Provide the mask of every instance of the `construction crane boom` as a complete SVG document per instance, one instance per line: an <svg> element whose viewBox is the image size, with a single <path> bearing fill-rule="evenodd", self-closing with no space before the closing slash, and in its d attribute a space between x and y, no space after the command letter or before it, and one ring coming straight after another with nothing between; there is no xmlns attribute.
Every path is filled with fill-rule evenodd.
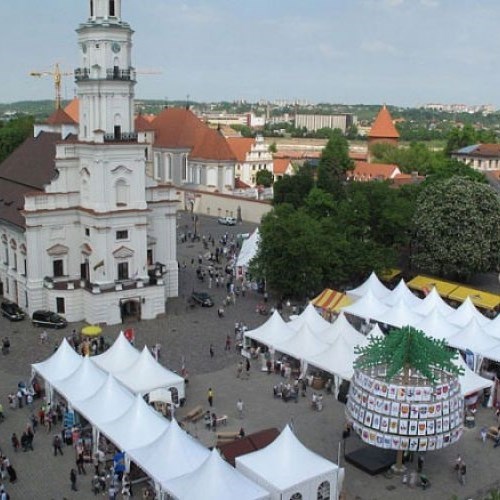
<svg viewBox="0 0 500 500"><path fill-rule="evenodd" d="M51 76L53 78L55 90L55 108L58 109L61 107L61 85L63 76L73 76L74 72L63 72L61 71L58 63L56 63L53 69L48 71L34 71L30 72L30 76L37 77Z"/></svg>

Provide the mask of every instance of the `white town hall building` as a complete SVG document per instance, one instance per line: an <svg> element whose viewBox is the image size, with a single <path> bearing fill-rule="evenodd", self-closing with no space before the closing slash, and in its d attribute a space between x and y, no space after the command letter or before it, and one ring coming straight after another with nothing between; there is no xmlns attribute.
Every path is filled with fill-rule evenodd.
<svg viewBox="0 0 500 500"><path fill-rule="evenodd" d="M35 126L34 137L29 138L0 165L0 284L5 298L17 303L31 315L36 309L48 309L63 314L68 321L116 324L129 315L148 320L164 313L166 298L178 295L178 268L176 254L176 210L178 202L175 188L147 175L148 164L153 158L152 147L146 132L136 132L134 122L134 98L135 74L131 59L133 30L121 18L121 0L89 0L89 19L77 28L81 63L75 74L79 106L79 123L74 122L61 108L45 124Z"/></svg>

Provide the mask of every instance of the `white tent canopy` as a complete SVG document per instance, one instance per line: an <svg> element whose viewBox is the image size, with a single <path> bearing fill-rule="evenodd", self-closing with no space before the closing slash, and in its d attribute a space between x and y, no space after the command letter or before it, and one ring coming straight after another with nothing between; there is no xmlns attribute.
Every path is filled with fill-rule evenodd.
<svg viewBox="0 0 500 500"><path fill-rule="evenodd" d="M422 301L423 300L414 295L408 287L403 279L401 279L397 286L386 296L383 297L382 302L389 306L395 306L401 298L406 302L409 307L413 309L419 306Z"/></svg>
<svg viewBox="0 0 500 500"><path fill-rule="evenodd" d="M500 314L499 314L484 327L485 332L494 337L500 339Z"/></svg>
<svg viewBox="0 0 500 500"><path fill-rule="evenodd" d="M331 324L326 320L318 313L313 305L310 302L303 312L297 317L288 323L289 327L295 331L299 331L299 330L305 323L313 332L318 332L325 329Z"/></svg>
<svg viewBox="0 0 500 500"><path fill-rule="evenodd" d="M380 313L372 317L376 320L398 328L400 328L407 325L414 326L422 320L422 316L414 313L404 298L400 298L395 304L387 310Z"/></svg>
<svg viewBox="0 0 500 500"><path fill-rule="evenodd" d="M258 227L250 236L250 237L243 241L242 246L236 261L236 266L245 268L249 266L250 262L255 256L257 254L260 237L259 231Z"/></svg>
<svg viewBox="0 0 500 500"><path fill-rule="evenodd" d="M491 388L495 383L491 380L484 378L477 374L469 368L461 356L459 355L457 359L452 361L458 366L464 369L464 374L459 376L461 391L462 396L466 397L467 396L474 393L487 388Z"/></svg>
<svg viewBox="0 0 500 500"><path fill-rule="evenodd" d="M447 321L446 317L442 315L439 308L435 307L423 320L415 325L415 328L423 331L428 336L438 340L445 340L459 332L459 328Z"/></svg>
<svg viewBox="0 0 500 500"><path fill-rule="evenodd" d="M472 318L458 333L448 338L447 343L451 346L463 350L469 350L476 354L488 355L488 351L500 345L499 340L490 336L483 330L482 325L476 318Z"/></svg>
<svg viewBox="0 0 500 500"><path fill-rule="evenodd" d="M307 324L303 324L294 336L283 342L275 346L276 350L300 360L318 354L328 348L328 344L319 340L318 336L314 334L311 328Z"/></svg>
<svg viewBox="0 0 500 500"><path fill-rule="evenodd" d="M367 335L367 339L370 340L374 338L384 338L385 335L384 334L377 323L375 323L375 324L372 328Z"/></svg>
<svg viewBox="0 0 500 500"><path fill-rule="evenodd" d="M318 488L326 480L330 486L330 496L332 500L338 498L337 481L340 485L343 471L335 464L308 449L299 441L290 428L288 425L271 444L260 450L240 456L236 458L236 469L255 481L271 492L271 500L290 499L294 493L301 493L303 500L310 500L318 498L317 494Z"/></svg>
<svg viewBox="0 0 500 500"><path fill-rule="evenodd" d="M463 327L470 322L471 318L475 318L482 326L486 326L492 321L487 318L481 313L477 309L474 305L469 296L468 295L464 302L447 318L451 323L460 327Z"/></svg>
<svg viewBox="0 0 500 500"><path fill-rule="evenodd" d="M112 421L122 416L133 406L135 399L132 393L118 382L112 374L108 374L107 380L96 393L87 399L75 401L73 404L74 408L88 420L98 427L102 426L106 422Z"/></svg>
<svg viewBox="0 0 500 500"><path fill-rule="evenodd" d="M83 358L77 354L67 341L65 337L54 354L44 361L32 365L32 369L50 383L66 378L76 371L79 367L83 360Z"/></svg>
<svg viewBox="0 0 500 500"><path fill-rule="evenodd" d="M269 346L273 346L288 339L294 335L295 331L290 328L288 323L284 321L278 311L274 311L271 317L261 326L253 330L245 332L244 336Z"/></svg>
<svg viewBox="0 0 500 500"><path fill-rule="evenodd" d="M193 472L168 481L162 485L167 492L175 498L179 500L264 500L271 498L269 493L260 486L246 477L222 459L215 448L202 465ZM275 463L271 465L274 470L281 468Z"/></svg>
<svg viewBox="0 0 500 500"><path fill-rule="evenodd" d="M361 318L370 319L376 318L390 309L376 297L373 291L369 290L363 295L362 298L355 302L355 303L343 308L344 312Z"/></svg>
<svg viewBox="0 0 500 500"><path fill-rule="evenodd" d="M145 395L156 389L173 387L178 390L179 398L185 398L184 379L180 376L165 368L156 361L151 354L146 345L135 363L126 370L115 373L116 378L135 394Z"/></svg>
<svg viewBox="0 0 500 500"><path fill-rule="evenodd" d="M354 351L355 345L350 343L342 337L340 337L325 350L313 356L304 356L308 363L315 366L320 369L346 380L351 380L354 372L354 362L358 356ZM363 341L359 345L363 346L368 343L368 339L363 336Z"/></svg>
<svg viewBox="0 0 500 500"><path fill-rule="evenodd" d="M92 358L93 362L98 366L109 373L114 374L121 371L126 370L136 362L139 357L140 353L137 349L133 347L121 331L117 338L111 347L103 353Z"/></svg>
<svg viewBox="0 0 500 500"><path fill-rule="evenodd" d="M414 313L420 314L424 316L436 309L444 316L447 316L456 311L455 309L444 301L437 291L436 287L432 287L432 289L428 295L417 305L413 309Z"/></svg>
<svg viewBox="0 0 500 500"><path fill-rule="evenodd" d="M128 454L134 462L138 463L145 472L156 481L162 484L174 478L193 472L203 464L210 454L209 450L179 427L178 423L173 419L167 429L154 441L148 445L139 448L128 450Z"/></svg>
<svg viewBox="0 0 500 500"><path fill-rule="evenodd" d="M169 425L169 421L147 404L143 399L141 395L137 395L131 408L125 414L118 418L108 422L104 422L100 427L101 432L107 436L112 442L124 451L128 452L131 449L150 444L157 439L166 429Z"/></svg>
<svg viewBox="0 0 500 500"><path fill-rule="evenodd" d="M348 342L356 345L364 341L365 336L356 330L349 322L346 318L344 313L342 311L338 316L336 320L325 329L317 333L317 337L325 343L332 344L341 336Z"/></svg>
<svg viewBox="0 0 500 500"><path fill-rule="evenodd" d="M390 291L387 287L384 286L374 272L372 272L367 280L363 284L358 287L353 289L346 292L348 296L356 298L360 298L365 296L368 291L371 291L375 297L381 300L389 295Z"/></svg>
<svg viewBox="0 0 500 500"><path fill-rule="evenodd" d="M77 370L68 377L64 379L54 381L52 384L55 389L71 403L78 400L82 400L91 396L97 392L105 382L107 378L107 374L93 363L89 357L84 357Z"/></svg>

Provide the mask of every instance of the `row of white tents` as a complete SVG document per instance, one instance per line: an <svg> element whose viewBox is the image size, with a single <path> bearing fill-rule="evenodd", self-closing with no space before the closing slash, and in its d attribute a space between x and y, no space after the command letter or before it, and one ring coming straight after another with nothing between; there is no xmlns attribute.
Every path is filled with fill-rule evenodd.
<svg viewBox="0 0 500 500"><path fill-rule="evenodd" d="M449 322L450 330L456 327L456 334L466 335L473 321L483 321L474 317L479 313L472 304L467 304L456 310L446 304L434 290L423 300L416 297L405 287L404 282L391 292L379 282L370 278L370 282L379 283L386 291L383 297L387 302L377 299L373 290L367 287L353 290L353 297L361 297L352 305L345 308L333 323L329 323L320 316L310 303L303 313L289 322L285 322L276 310L268 321L258 328L244 333L247 338L267 346L270 350L285 354L300 361L304 372L307 366L312 366L331 374L338 379L352 380L353 366L356 358L355 347L367 345L370 337L383 335L377 322L367 337L356 330L346 318L344 312L360 317L396 326L411 325L411 321L396 321L419 306L428 312L419 315L414 325L431 337L442 338L443 328L436 323L436 318L440 320L445 318L441 310L445 311L450 315L454 313L457 323L464 322L466 326L463 333L458 325ZM461 358L456 362L464 367L465 373L460 378L463 396L468 395L493 385L492 381L481 377L468 368ZM377 306L367 312L367 307L372 304ZM466 313L471 314L471 319L466 322ZM412 300L412 296L415 300L412 306L406 305ZM377 314L378 311L384 311L387 315ZM481 315L486 322L491 321Z"/></svg>
<svg viewBox="0 0 500 500"><path fill-rule="evenodd" d="M237 498L244 500L279 499L284 492L303 492L303 498L317 498L304 493L327 480L334 494L330 498L338 498L336 490L340 472L336 465L305 448L287 427L270 446L241 458L243 464L235 469L222 459L216 450L211 452L181 428L174 419L168 420L146 403L143 396L152 390L169 386L164 373L147 365L145 359L149 359L145 352L138 353L121 333L111 348L103 354L92 358L79 356L65 340L49 359L31 366L34 372L44 378L47 384L66 399L71 408L80 414L92 425L94 450L102 433L119 449L126 453L127 463L134 462L152 478L159 498L170 497L186 500L230 500ZM130 372L142 361L145 371L136 373L137 377L144 375L144 380L124 376L122 364L129 365ZM277 477L270 464L283 463L293 462ZM302 468L305 463L322 463L315 471ZM133 351L137 353L135 361Z"/></svg>

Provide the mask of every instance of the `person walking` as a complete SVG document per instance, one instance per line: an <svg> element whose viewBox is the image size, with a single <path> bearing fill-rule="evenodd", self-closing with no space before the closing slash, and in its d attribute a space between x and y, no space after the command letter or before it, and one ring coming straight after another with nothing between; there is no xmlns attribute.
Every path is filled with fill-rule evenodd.
<svg viewBox="0 0 500 500"><path fill-rule="evenodd" d="M86 475L86 471L84 467L84 461L83 452L79 452L76 461L76 467L77 465L78 474L81 474Z"/></svg>
<svg viewBox="0 0 500 500"><path fill-rule="evenodd" d="M226 351L230 351L231 347L231 338L229 334L226 337L225 345L224 350Z"/></svg>
<svg viewBox="0 0 500 500"><path fill-rule="evenodd" d="M53 439L52 445L53 447L54 452L54 456L56 456L59 451L60 455L63 455L62 446L62 441L60 436L58 435L60 434L56 434Z"/></svg>
<svg viewBox="0 0 500 500"><path fill-rule="evenodd" d="M11 442L14 450L16 453L20 448L20 442L16 434L17 433L13 433L11 438Z"/></svg>
<svg viewBox="0 0 500 500"><path fill-rule="evenodd" d="M241 398L239 398L236 404L237 409L238 413L240 419L243 419L243 416L244 404Z"/></svg>
<svg viewBox="0 0 500 500"><path fill-rule="evenodd" d="M246 375L248 379L250 375L250 370L251 364L250 366L250 361L247 357L245 360L246 370Z"/></svg>
<svg viewBox="0 0 500 500"><path fill-rule="evenodd" d="M417 472L420 473L423 471L424 459L422 454L419 454L417 460Z"/></svg>
<svg viewBox="0 0 500 500"><path fill-rule="evenodd" d="M214 356L214 349L212 344L211 343L209 349L210 357L213 358Z"/></svg>
<svg viewBox="0 0 500 500"><path fill-rule="evenodd" d="M70 476L71 490L74 491L78 491L77 488L76 484L77 480L77 474L74 468L72 468L70 472Z"/></svg>
<svg viewBox="0 0 500 500"><path fill-rule="evenodd" d="M207 399L210 407L213 407L214 393L211 387L210 389L209 387L208 392Z"/></svg>
<svg viewBox="0 0 500 500"><path fill-rule="evenodd" d="M460 481L463 486L465 486L466 482L466 466L465 462L462 461L461 465L460 466Z"/></svg>

